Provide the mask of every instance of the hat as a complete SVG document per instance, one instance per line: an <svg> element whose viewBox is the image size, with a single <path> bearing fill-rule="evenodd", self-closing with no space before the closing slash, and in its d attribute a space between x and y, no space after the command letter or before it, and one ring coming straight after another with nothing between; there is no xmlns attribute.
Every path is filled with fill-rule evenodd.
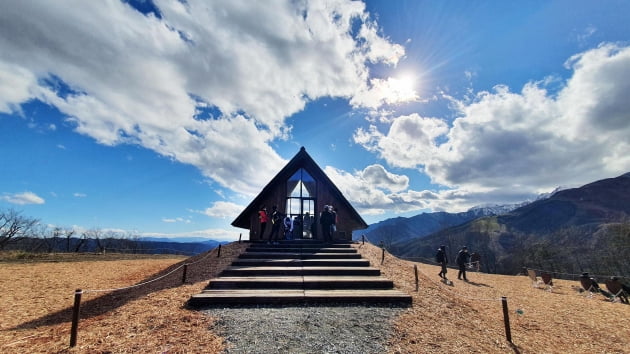
<svg viewBox="0 0 630 354"><path fill-rule="evenodd" d="M467 246L462 246L462 249L465 250L467 249Z"/></svg>

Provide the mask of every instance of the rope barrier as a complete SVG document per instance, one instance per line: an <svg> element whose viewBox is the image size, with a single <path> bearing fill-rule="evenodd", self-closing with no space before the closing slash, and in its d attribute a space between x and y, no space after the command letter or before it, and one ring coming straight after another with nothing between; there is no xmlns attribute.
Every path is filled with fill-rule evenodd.
<svg viewBox="0 0 630 354"><path fill-rule="evenodd" d="M565 276L580 278L581 274L566 273L562 272L552 271L533 268L527 267L528 271L529 269L542 273L546 273ZM602 275L592 274L590 276L603 279L606 278L610 278L614 275ZM615 275L619 278L630 278L630 276L627 276Z"/></svg>
<svg viewBox="0 0 630 354"><path fill-rule="evenodd" d="M561 276L565 276L571 278L579 278L582 274L577 274L546 270L527 267L527 269L531 269L537 271L537 272L553 274ZM398 256L394 255L394 257L405 260L414 261L431 264L432 265L438 265L440 264L429 258L423 257L412 257ZM630 276L624 275L610 275L592 274L590 275L597 278L606 279L613 277L611 276L616 276L619 278L630 279ZM376 246L373 242L372 243L366 235L362 235L363 238L372 244ZM467 263L467 266L474 266L474 262L469 262L471 263ZM448 267L452 269L458 269L451 266Z"/></svg>
<svg viewBox="0 0 630 354"><path fill-rule="evenodd" d="M117 288L106 289L102 289L94 290L95 289L87 290L83 290L83 293L97 293L104 292L119 291L133 288L145 285L156 281L164 278L178 270L184 267L181 264L180 266L174 269L168 273L157 278L141 283L125 287Z"/></svg>
<svg viewBox="0 0 630 354"><path fill-rule="evenodd" d="M154 279L141 283L125 287L118 288L104 289L97 289L83 290L83 293L97 293L104 292L119 291L133 288L141 286L157 281L166 277L185 266L197 264L207 258L211 254L212 250L209 250L205 256L198 260L194 262L189 263L185 263L172 270L166 274Z"/></svg>
<svg viewBox="0 0 630 354"><path fill-rule="evenodd" d="M439 288L445 290L451 294L466 300L473 301L498 302L502 303L503 320L504 324L506 340L510 343L512 343L512 339L510 325L509 314L508 310L507 297L503 296L499 298L486 298L472 297L456 292L445 286L440 285L439 283L434 280L427 274L421 270L420 271L423 275L432 282ZM416 291L418 291L418 268L416 264L414 264L414 272L416 283ZM382 248L383 252L381 264L383 264L384 258L385 247L381 240L380 247ZM395 258L402 259L405 257L399 257L392 254ZM436 262L429 262L433 265L439 264ZM363 235L362 239L364 240L367 238Z"/></svg>
<svg viewBox="0 0 630 354"><path fill-rule="evenodd" d="M105 289L92 289L86 290L78 289L75 291L72 322L70 340L70 347L76 347L81 298L82 294L93 293L97 293L119 291L143 286L160 280L170 275L183 268L183 274L182 283L185 283L187 267L198 263L209 257L213 249L206 252L206 255L194 262L186 263L182 264L165 274L153 279L137 284L125 287ZM220 254L221 244L219 244L218 248L219 256Z"/></svg>
<svg viewBox="0 0 630 354"><path fill-rule="evenodd" d="M427 274L420 269L419 268L419 272L423 274L427 278L436 285L459 297L475 301L501 301L501 298L476 298L467 296L456 292L446 287L444 287L441 283L434 280ZM394 255L390 253L393 257L400 259L407 260L406 257L401 257ZM430 265L440 265L436 262L430 261ZM416 258L423 259L427 259L422 257L407 257L409 258L418 259ZM365 239L373 245L374 245L366 236ZM385 249L384 245L382 249Z"/></svg>
<svg viewBox="0 0 630 354"><path fill-rule="evenodd" d="M195 255L199 253L192 252L169 248L147 248L141 249L121 248L103 248L104 251L124 251L124 253L131 252L133 253L138 252L159 251L171 251L176 253L177 254L192 255L190 256Z"/></svg>

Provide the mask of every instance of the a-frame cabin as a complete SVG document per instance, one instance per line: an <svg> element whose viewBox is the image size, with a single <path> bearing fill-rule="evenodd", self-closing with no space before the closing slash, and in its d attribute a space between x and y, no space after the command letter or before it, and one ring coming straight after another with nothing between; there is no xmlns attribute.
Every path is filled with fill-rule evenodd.
<svg viewBox="0 0 630 354"><path fill-rule="evenodd" d="M258 213L262 207L266 207L270 215L274 205L285 216L289 216L294 223L292 235L294 239L302 238L323 240L323 235L319 222L319 216L325 205L333 206L337 215L336 230L333 234L333 240L351 240L353 231L367 228L367 224L323 171L303 148L299 151L275 177L265 186L261 192L230 225L235 227L249 229L249 241L265 241L271 231L271 221L267 225L264 236L260 234L261 228Z"/></svg>

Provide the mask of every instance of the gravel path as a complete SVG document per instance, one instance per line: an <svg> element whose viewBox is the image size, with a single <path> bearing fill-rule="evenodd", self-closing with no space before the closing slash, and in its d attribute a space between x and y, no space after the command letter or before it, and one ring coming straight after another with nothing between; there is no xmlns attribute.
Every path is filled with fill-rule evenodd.
<svg viewBox="0 0 630 354"><path fill-rule="evenodd" d="M226 353L384 353L391 328L391 322L404 308L381 305L325 306L301 306L282 306L215 308L205 309L206 313L217 319L212 329L226 339L227 345Z"/></svg>

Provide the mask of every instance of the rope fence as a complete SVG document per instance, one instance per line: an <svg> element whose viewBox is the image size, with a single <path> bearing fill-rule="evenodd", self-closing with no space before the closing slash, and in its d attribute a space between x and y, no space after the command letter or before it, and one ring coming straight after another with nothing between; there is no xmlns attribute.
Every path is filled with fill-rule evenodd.
<svg viewBox="0 0 630 354"><path fill-rule="evenodd" d="M87 289L89 290L76 289L74 293L74 299L70 340L70 347L75 347L77 342L79 318L80 318L80 310L81 298L83 294L94 293L100 293L120 291L141 287L165 278L183 268L182 283L183 285L186 281L188 266L200 263L209 257L216 248L217 252L217 257L220 257L221 251L221 244L213 249L206 251L206 255L199 259L193 262L189 262L182 264L165 274L153 279L136 284L124 287L104 289Z"/></svg>
<svg viewBox="0 0 630 354"><path fill-rule="evenodd" d="M508 305L506 296L501 296L501 298L474 298L457 292L447 287L441 286L440 283L434 280L427 274L423 272L414 263L414 274L416 291L419 291L419 281L418 272L422 273L430 281L435 285L455 296L472 301L500 301L502 304L502 308L505 330L505 335L508 342L512 344L511 330L510 327ZM582 274L576 274L525 267L523 269L530 269L538 272L551 274L557 278L564 277L570 279L578 279ZM407 257L394 255L390 253L393 257L404 260L432 265L442 265L432 259L424 257ZM385 254L386 248L382 240L378 246L372 242L363 234L361 237L361 241L364 245L366 241L382 249L381 264L383 264L385 259ZM470 262L466 264L467 268L472 268L479 272L480 270L480 262ZM611 278L611 275L591 275L595 277ZM630 279L630 277L624 276L616 276L619 278L625 278Z"/></svg>
<svg viewBox="0 0 630 354"><path fill-rule="evenodd" d="M198 254L199 252L184 251L176 249L168 248L140 248L136 249L132 248L111 248L107 247L103 248L103 252L111 251L113 252L127 254L146 254L147 252L164 252L164 254L170 254L185 255L192 256ZM157 254L163 254L159 253Z"/></svg>

